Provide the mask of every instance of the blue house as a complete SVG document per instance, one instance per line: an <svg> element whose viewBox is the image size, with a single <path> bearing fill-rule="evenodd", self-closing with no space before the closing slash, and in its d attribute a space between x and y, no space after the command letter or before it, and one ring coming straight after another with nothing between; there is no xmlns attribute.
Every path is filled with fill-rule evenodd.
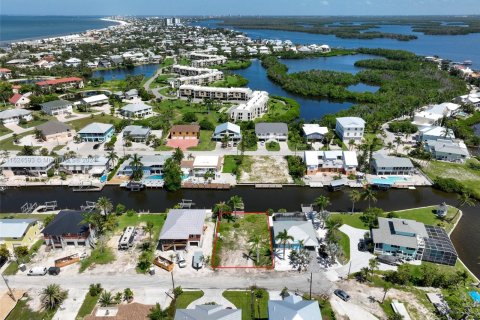
<svg viewBox="0 0 480 320"><path fill-rule="evenodd" d="M95 122L88 125L79 131L78 130L78 134L81 138L83 142L104 142L109 140L114 134L114 126L110 124L98 123Z"/></svg>

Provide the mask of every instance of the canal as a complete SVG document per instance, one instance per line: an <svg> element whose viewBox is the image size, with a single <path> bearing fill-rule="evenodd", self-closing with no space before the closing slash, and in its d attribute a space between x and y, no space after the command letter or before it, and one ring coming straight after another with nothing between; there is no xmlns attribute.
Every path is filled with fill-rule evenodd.
<svg viewBox="0 0 480 320"><path fill-rule="evenodd" d="M115 186L106 186L102 192L72 192L68 187L46 187L12 188L0 194L0 213L6 213L19 212L22 205L27 202L42 204L47 201L57 200L60 208L77 209L87 201L96 201L101 195L109 198L114 204L121 203L132 209L139 211L162 212L178 203L183 199L193 200L197 208L210 208L216 203L227 200L234 195L238 195L243 198L246 211L265 211L270 208L277 210L283 208L289 210L299 210L301 204L311 204L315 198L322 194L328 195L332 204L328 210L341 212L351 210L351 203L348 197L348 192L329 192L322 189L294 186L290 186L279 189L256 189L250 186L238 186L230 190L223 191L213 190L182 190L172 193L157 189L150 189L139 192L130 192ZM388 211L398 210L424 206L437 205L444 201L451 205L457 205L456 195L442 192L428 187L424 187L413 190L394 189L377 193L378 202L374 205ZM477 229L480 225L480 218L478 207L465 207L463 217L452 235L452 239L460 257L476 275L480 277L480 266L477 261L480 254L480 233ZM359 203L355 205L359 211L367 207L366 203Z"/></svg>

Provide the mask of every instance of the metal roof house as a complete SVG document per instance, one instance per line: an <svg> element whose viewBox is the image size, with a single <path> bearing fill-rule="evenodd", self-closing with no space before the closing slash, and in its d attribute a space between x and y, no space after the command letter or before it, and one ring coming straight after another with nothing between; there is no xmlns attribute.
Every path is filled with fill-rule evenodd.
<svg viewBox="0 0 480 320"><path fill-rule="evenodd" d="M29 175L38 176L43 174L47 174L47 171L54 167L55 161L54 157L36 156L16 156L7 159L0 167L3 170L8 170L12 171L14 175Z"/></svg>
<svg viewBox="0 0 480 320"><path fill-rule="evenodd" d="M212 137L212 140L216 141L220 141L224 138L223 137L227 136L229 141L238 141L242 138L240 126L230 122L226 122L218 125L216 127Z"/></svg>
<svg viewBox="0 0 480 320"><path fill-rule="evenodd" d="M372 173L379 175L411 175L414 170L414 166L410 159L406 158L400 157L387 156L380 153L375 153L371 163Z"/></svg>
<svg viewBox="0 0 480 320"><path fill-rule="evenodd" d="M6 109L8 110L1 111L0 114L0 119L1 123L6 124L12 123L17 124L21 121L29 121L33 119L31 111L23 109Z"/></svg>
<svg viewBox="0 0 480 320"><path fill-rule="evenodd" d="M41 111L49 115L56 115L67 114L72 112L73 105L71 102L64 100L55 100L50 102L42 103L41 106Z"/></svg>
<svg viewBox="0 0 480 320"><path fill-rule="evenodd" d="M143 176L158 175L163 174L163 167L165 162L170 156L162 155L143 155L140 159L143 165ZM117 175L122 176L131 176L133 173L132 168L130 165L130 161L126 160L121 166L118 171Z"/></svg>
<svg viewBox="0 0 480 320"><path fill-rule="evenodd" d="M159 240L162 251L173 250L183 250L190 246L194 246L198 247L202 245L204 229L204 222L207 214L207 210L197 209L173 209L168 212L166 220L160 234Z"/></svg>
<svg viewBox="0 0 480 320"><path fill-rule="evenodd" d="M151 132L151 129L147 127L144 127L136 125L130 125L125 127L123 131L123 135L124 139L128 137L130 139L133 141L138 142L143 142L147 140Z"/></svg>
<svg viewBox="0 0 480 320"><path fill-rule="evenodd" d="M198 305L193 309L177 309L174 320L242 320L242 309L227 309L220 305Z"/></svg>
<svg viewBox="0 0 480 320"><path fill-rule="evenodd" d="M124 116L130 118L144 118L151 115L152 113L152 107L143 103L137 103L133 104L129 104L125 106L120 109L120 113Z"/></svg>
<svg viewBox="0 0 480 320"><path fill-rule="evenodd" d="M314 175L320 172L328 172L337 173L339 172L347 174L355 174L358 164L357 156L355 151L330 150L332 151L305 151L304 155L304 159L307 169L307 175Z"/></svg>
<svg viewBox="0 0 480 320"><path fill-rule="evenodd" d="M268 315L269 319L276 320L321 320L322 318L319 305L316 300L310 301L301 299L303 298L295 295L291 295L282 300L268 300Z"/></svg>
<svg viewBox="0 0 480 320"><path fill-rule="evenodd" d="M104 142L108 140L113 136L114 132L114 126L110 124L98 123L95 122L88 125L81 129L78 133L81 138L83 142Z"/></svg>
<svg viewBox="0 0 480 320"><path fill-rule="evenodd" d="M424 147L426 151L431 153L434 159L453 162L457 162L466 160L470 155L468 150L466 146L463 142L449 140L439 139L437 140L429 140L425 141Z"/></svg>
<svg viewBox="0 0 480 320"><path fill-rule="evenodd" d="M12 252L15 247L20 246L29 246L35 242L35 238L39 232L39 225L37 219L0 219L0 245L5 245L8 250Z"/></svg>
<svg viewBox="0 0 480 320"><path fill-rule="evenodd" d="M55 120L51 120L47 122L40 125L35 128L40 131L43 140L48 141L59 139L66 139L73 136L73 131L69 125L59 121Z"/></svg>
<svg viewBox="0 0 480 320"><path fill-rule="evenodd" d="M336 126L335 130L337 134L343 142L348 142L353 139L355 142L359 142L363 137L365 126L365 122L362 118L356 117L341 117L336 119Z"/></svg>
<svg viewBox="0 0 480 320"><path fill-rule="evenodd" d="M104 174L108 170L110 166L110 162L108 158L102 156L98 157L71 158L70 158L60 163L61 168L68 171L72 173L80 173L93 175L98 176Z"/></svg>
<svg viewBox="0 0 480 320"><path fill-rule="evenodd" d="M271 140L276 141L286 141L288 137L288 127L286 123L255 123L255 133L260 141L267 141Z"/></svg>
<svg viewBox="0 0 480 320"><path fill-rule="evenodd" d="M455 265L457 258L457 254L446 232L440 227L425 225L422 223L412 220L392 218L391 219L379 217L378 219L379 227L371 230L372 239L374 243L374 253L381 254L392 255L407 259L421 260L450 265Z"/></svg>
<svg viewBox="0 0 480 320"><path fill-rule="evenodd" d="M83 211L65 210L61 210L55 217L42 231L46 245L54 248L61 248L63 249L67 246L88 246L94 243L95 235L94 229L90 228L88 224L84 222Z"/></svg>
<svg viewBox="0 0 480 320"><path fill-rule="evenodd" d="M314 250L314 249L318 248L319 244L316 233L314 229L311 221L287 220L274 221L273 222L273 238L276 239L277 235L287 229L288 234L294 238L294 240L287 243L286 248L293 249L300 249L300 245L299 242L302 241L305 248ZM279 248L283 248L282 244L275 242L275 247Z"/></svg>
<svg viewBox="0 0 480 320"><path fill-rule="evenodd" d="M326 133L328 133L328 128L326 127L322 127L318 124L305 124L301 127L304 133L305 138L309 141L319 141L323 140Z"/></svg>

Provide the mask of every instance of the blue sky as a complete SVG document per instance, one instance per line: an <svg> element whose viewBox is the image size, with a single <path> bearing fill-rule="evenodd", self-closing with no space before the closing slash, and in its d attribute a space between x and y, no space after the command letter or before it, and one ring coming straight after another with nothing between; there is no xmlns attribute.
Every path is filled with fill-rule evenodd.
<svg viewBox="0 0 480 320"><path fill-rule="evenodd" d="M479 0L0 0L0 14L31 15L165 15L421 15L442 14L447 15L480 14Z"/></svg>

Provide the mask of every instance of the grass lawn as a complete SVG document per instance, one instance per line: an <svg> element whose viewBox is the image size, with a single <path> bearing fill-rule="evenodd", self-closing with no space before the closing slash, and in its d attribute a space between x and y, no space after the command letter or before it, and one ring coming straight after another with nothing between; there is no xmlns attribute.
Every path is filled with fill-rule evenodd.
<svg viewBox="0 0 480 320"><path fill-rule="evenodd" d="M179 61L178 59L178 64L184 66L189 66L191 63L192 62L188 59L184 57L182 57L182 59L181 57Z"/></svg>
<svg viewBox="0 0 480 320"><path fill-rule="evenodd" d="M167 214L145 214L129 216L125 215L120 216L118 220L119 223L117 228L117 232L120 233L128 226L137 226L140 224L145 224L150 221L154 223L154 239L157 239L160 233L160 231L166 219Z"/></svg>
<svg viewBox="0 0 480 320"><path fill-rule="evenodd" d="M216 145L216 141L212 141L212 135L213 131L205 130L201 130L200 133L200 139L199 144L195 147L188 148L188 150L195 151L210 151L215 150Z"/></svg>
<svg viewBox="0 0 480 320"><path fill-rule="evenodd" d="M223 173L235 173L237 169L238 166L235 159L238 156L226 155L224 158Z"/></svg>
<svg viewBox="0 0 480 320"><path fill-rule="evenodd" d="M480 199L480 184L478 183L480 180L480 170L475 170L469 167L469 163L480 165L480 161L473 159L469 159L463 164L452 163L436 161L432 161L426 165L428 166L421 168L433 181L436 177L447 178L452 178L458 181L466 187L470 189L473 194Z"/></svg>
<svg viewBox="0 0 480 320"><path fill-rule="evenodd" d="M94 122L107 123L113 124L114 123L118 121L120 121L120 119L110 115L107 114L103 115L99 114L97 115L93 115L93 117L90 116L88 117L68 122L73 128L77 131Z"/></svg>
<svg viewBox="0 0 480 320"><path fill-rule="evenodd" d="M183 292L176 300L176 308L179 309L185 309L189 306L188 305L204 296L204 292L202 291L183 291Z"/></svg>
<svg viewBox="0 0 480 320"><path fill-rule="evenodd" d="M453 207L449 206L449 210L446 219L442 220L437 217L434 212L437 206L429 206L431 207L419 208L412 209L401 211L394 211L400 218L406 219L410 219L418 221L428 225L442 226L447 232L451 230L456 221L458 220L459 216L455 216L457 209ZM367 228L360 219L361 215L360 213L350 214L338 214L334 214L342 218L343 223L359 229L367 229ZM452 221L448 221L454 217L456 218Z"/></svg>
<svg viewBox="0 0 480 320"><path fill-rule="evenodd" d="M221 70L233 70L244 69L248 68L252 64L250 60L228 60L225 64L221 65L214 66L213 68Z"/></svg>
<svg viewBox="0 0 480 320"><path fill-rule="evenodd" d="M371 144L376 136L376 134L370 133L365 133L364 135L364 139L365 139L367 144ZM377 142L377 144L375 144L373 151L377 151L383 148L383 143L382 139L378 139Z"/></svg>
<svg viewBox="0 0 480 320"><path fill-rule="evenodd" d="M348 236L344 233L340 231L338 231L338 235L340 236L339 244L342 249L343 253L344 251L345 259L347 261L342 261L342 264L346 264L350 259L350 240Z"/></svg>
<svg viewBox="0 0 480 320"><path fill-rule="evenodd" d="M160 67L166 67L170 66L174 64L174 59L172 58L166 58L160 65Z"/></svg>
<svg viewBox="0 0 480 320"><path fill-rule="evenodd" d="M76 319L80 320L91 313L95 307L99 299L100 295L92 296L87 291L87 293L83 302L77 314Z"/></svg>
<svg viewBox="0 0 480 320"><path fill-rule="evenodd" d="M32 255L38 251L44 242L43 239L41 239L37 241L30 247L29 252L29 253L23 260L23 262L26 263L30 262ZM3 273L5 275L15 275L18 271L18 263L15 261L11 261L10 263L5 269Z"/></svg>
<svg viewBox="0 0 480 320"><path fill-rule="evenodd" d="M97 246L86 259L81 260L79 272L84 272L88 268L93 265L98 264L103 265L111 263L115 261L116 257L112 249L106 245L97 245Z"/></svg>
<svg viewBox="0 0 480 320"><path fill-rule="evenodd" d="M323 299L320 297L312 297L312 299L316 299L319 302L321 314L322 316L322 320L334 320L335 318L334 312L328 299Z"/></svg>
<svg viewBox="0 0 480 320"><path fill-rule="evenodd" d="M55 118L56 117L46 115L41 113L38 111L34 111L32 115L34 119L25 123L20 123L19 126L23 128L28 128L35 127L49 121L50 120Z"/></svg>
<svg viewBox="0 0 480 320"><path fill-rule="evenodd" d="M2 136L12 132L11 130L7 128L3 125L0 125L0 136Z"/></svg>
<svg viewBox="0 0 480 320"><path fill-rule="evenodd" d="M226 88L233 87L244 87L248 85L248 79L236 74L232 74L234 75L226 75L224 79L219 81L213 82L215 83L210 84L210 86L217 87L228 87Z"/></svg>
<svg viewBox="0 0 480 320"><path fill-rule="evenodd" d="M283 122L288 123L294 120L300 116L300 106L295 100L287 98L281 97L270 97L268 103L268 110L266 114L256 122L262 121L273 122Z"/></svg>
<svg viewBox="0 0 480 320"><path fill-rule="evenodd" d="M27 304L28 300L26 299L22 299L17 302L15 307L8 316L6 320L44 320L48 320L52 319L58 309L56 309L49 311L43 311L35 312L30 309Z"/></svg>
<svg viewBox="0 0 480 320"><path fill-rule="evenodd" d="M250 291L232 291L228 290L228 291L223 292L223 296L228 300L235 305L236 308L242 310L242 320L268 319L268 303L269 297L268 292L264 291L262 297L259 299L255 298L255 295ZM254 299L254 318L251 317L252 311L251 309L252 305L252 299ZM260 309L260 315L258 312Z"/></svg>
<svg viewBox="0 0 480 320"><path fill-rule="evenodd" d="M271 141L266 143L266 149L269 151L280 151L280 147L279 143L274 141Z"/></svg>
<svg viewBox="0 0 480 320"><path fill-rule="evenodd" d="M160 88L159 93L162 95L168 97L172 97L172 98L176 97L176 90L171 88L172 87L165 87L161 89Z"/></svg>
<svg viewBox="0 0 480 320"><path fill-rule="evenodd" d="M14 144L14 138L10 137L1 141L0 142L0 150L22 150L24 145L20 145ZM24 137L29 135L33 135L35 133L32 131L28 132L25 132L17 135L17 139L19 140ZM40 148L41 147L33 147L34 150L36 150Z"/></svg>
<svg viewBox="0 0 480 320"><path fill-rule="evenodd" d="M244 214L238 215L232 214L229 219L228 216L222 218L220 226L217 231L220 235L217 241L216 249L213 253L212 262L215 266L245 266L244 254L250 255L252 260L256 260L256 250L254 250L249 242L253 236L259 236L260 240L259 245L259 261L254 261L256 266L272 266L272 259L270 247L271 243L270 234L268 228L267 216L264 214ZM238 265L230 265L230 264L241 263ZM227 258L230 261L226 262Z"/></svg>

